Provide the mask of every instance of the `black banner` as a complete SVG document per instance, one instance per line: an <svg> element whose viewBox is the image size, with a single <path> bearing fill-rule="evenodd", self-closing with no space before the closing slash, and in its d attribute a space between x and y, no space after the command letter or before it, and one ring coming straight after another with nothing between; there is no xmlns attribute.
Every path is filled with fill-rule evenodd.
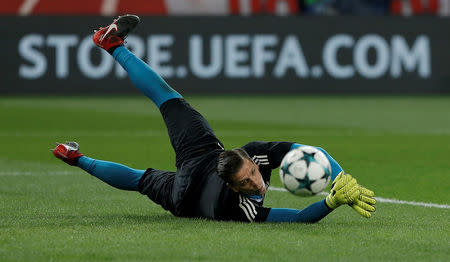
<svg viewBox="0 0 450 262"><path fill-rule="evenodd" d="M213 18L195 17L142 17L142 22L134 33L127 40L127 46L159 73L176 89L185 94L198 93L275 93L279 94L292 93L450 93L450 33L450 19L428 17L408 18L380 17L269 17L217 17ZM0 94L31 94L132 93L137 91L127 78L125 72L108 53L94 46L91 39L94 28L111 23L111 17L15 17L1 16L0 21L0 32L3 37L2 45L1 81Z"/></svg>

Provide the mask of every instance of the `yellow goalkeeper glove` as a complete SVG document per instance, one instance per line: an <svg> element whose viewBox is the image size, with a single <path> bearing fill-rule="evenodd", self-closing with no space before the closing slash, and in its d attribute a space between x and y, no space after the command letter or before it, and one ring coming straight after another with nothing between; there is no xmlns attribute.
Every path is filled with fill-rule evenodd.
<svg viewBox="0 0 450 262"><path fill-rule="evenodd" d="M345 174L343 170L335 179L332 184L331 191L329 195L325 199L327 206L334 209L343 204L352 204L355 200L359 198L360 194L359 187L355 178L354 178L349 174Z"/></svg>
<svg viewBox="0 0 450 262"><path fill-rule="evenodd" d="M373 198L374 194L374 192L358 184L360 193L359 197L353 202L354 203L349 204L357 213L366 218L370 218L375 210L374 204L375 206L376 202L377 201Z"/></svg>

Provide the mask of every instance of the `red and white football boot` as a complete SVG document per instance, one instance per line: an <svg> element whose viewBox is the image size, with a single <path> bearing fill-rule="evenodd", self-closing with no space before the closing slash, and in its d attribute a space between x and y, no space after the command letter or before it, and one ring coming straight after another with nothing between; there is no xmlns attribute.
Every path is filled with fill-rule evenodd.
<svg viewBox="0 0 450 262"><path fill-rule="evenodd" d="M98 31L97 29L93 37L93 42L98 46L102 48L107 51L116 46L123 45L125 39L132 30L138 25L140 21L139 17L135 15L131 15L127 14L127 15L120 16L116 19L114 19L113 23L106 27L100 27Z"/></svg>
<svg viewBox="0 0 450 262"><path fill-rule="evenodd" d="M73 166L77 164L78 160L83 154L79 152L79 147L78 143L74 142L67 142L63 144L59 143L58 142L56 148L52 150L54 156L62 160L68 164Z"/></svg>

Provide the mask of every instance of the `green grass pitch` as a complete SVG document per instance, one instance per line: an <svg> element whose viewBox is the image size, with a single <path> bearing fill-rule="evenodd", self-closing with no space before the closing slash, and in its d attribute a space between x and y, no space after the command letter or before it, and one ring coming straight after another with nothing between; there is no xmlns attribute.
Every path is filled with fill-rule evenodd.
<svg viewBox="0 0 450 262"><path fill-rule="evenodd" d="M137 169L151 167L174 170L174 156L163 122L156 107L144 97L18 98L0 97L0 261L306 261L450 261L450 209L379 203L374 217L368 220L360 217L349 207L341 207L317 224L252 224L176 218L138 193L117 190L74 167L70 167L53 157L49 149L58 141L75 140L79 142L83 153L94 158L119 162ZM227 148L238 147L252 140L293 141L325 148L350 173L362 184L374 190L379 197L449 205L450 198L450 97L244 97L189 97L188 101L204 115ZM276 207L302 208L324 197L300 198L285 192L268 191L265 206ZM278 174L274 172L271 186L281 187Z"/></svg>

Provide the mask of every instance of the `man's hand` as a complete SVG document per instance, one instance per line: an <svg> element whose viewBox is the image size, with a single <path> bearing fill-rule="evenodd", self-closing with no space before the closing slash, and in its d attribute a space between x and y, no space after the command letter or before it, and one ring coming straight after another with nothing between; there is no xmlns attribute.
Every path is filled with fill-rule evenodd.
<svg viewBox="0 0 450 262"><path fill-rule="evenodd" d="M354 178L349 174L345 174L343 170L335 179L332 184L331 190L330 194L326 198L326 203L328 207L334 209L343 204L353 204L354 201L360 197L360 188L355 178Z"/></svg>
<svg viewBox="0 0 450 262"><path fill-rule="evenodd" d="M360 194L358 198L351 204L349 204L357 213L366 218L370 218L375 210L374 204L375 206L376 202L377 201L373 198L374 194L374 192L358 184L359 188Z"/></svg>

